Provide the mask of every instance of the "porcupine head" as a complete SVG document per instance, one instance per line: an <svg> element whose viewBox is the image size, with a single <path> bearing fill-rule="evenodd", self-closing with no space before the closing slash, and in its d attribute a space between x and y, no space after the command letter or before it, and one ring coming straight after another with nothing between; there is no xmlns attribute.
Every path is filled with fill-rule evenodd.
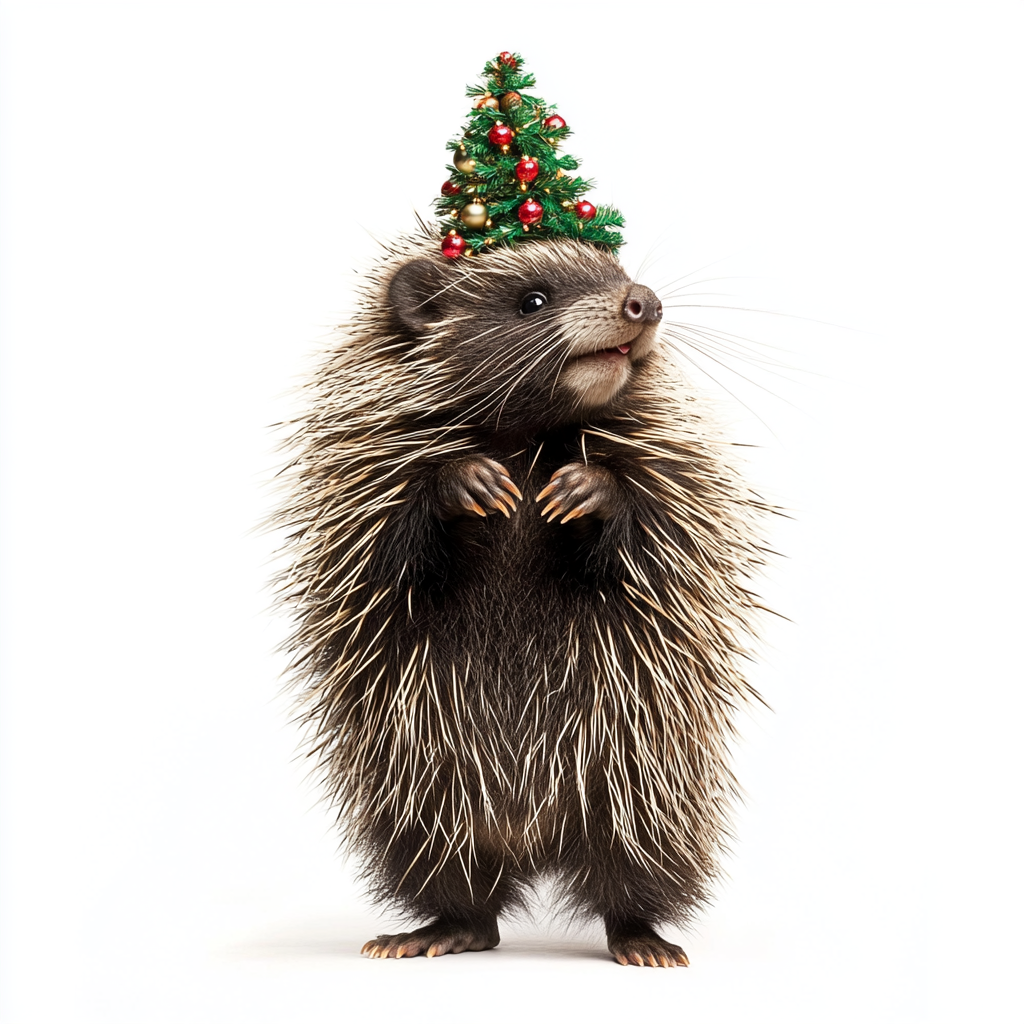
<svg viewBox="0 0 1024 1024"><path fill-rule="evenodd" d="M487 63L462 135L448 145L453 157L435 209L442 223L392 245L365 285L358 313L314 381L315 407L296 432L295 496L283 515L295 560L282 588L299 624L291 641L313 748L351 850L360 855L374 897L428 924L367 942L363 953L382 958L488 949L498 944L497 917L520 904L537 875L554 877L571 912L604 920L610 952L622 964L685 965L683 951L653 931L658 923L683 922L706 900L735 787L726 760L731 711L749 692L737 668L754 605L745 581L760 555L749 522L750 496L702 429L693 405L674 393L659 339L662 304L652 290L631 280L617 261L622 215L585 198L591 186L562 147L569 124L536 95L520 55L504 52Z"/></svg>

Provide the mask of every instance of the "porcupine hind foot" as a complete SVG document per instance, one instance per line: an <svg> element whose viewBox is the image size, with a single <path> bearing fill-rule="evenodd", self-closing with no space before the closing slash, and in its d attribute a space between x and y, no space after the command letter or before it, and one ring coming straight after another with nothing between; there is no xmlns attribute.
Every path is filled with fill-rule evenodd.
<svg viewBox="0 0 1024 1024"><path fill-rule="evenodd" d="M468 921L442 918L413 931L394 935L381 935L362 946L361 954L374 958L399 958L421 955L431 957L467 951L480 951L496 947L500 940L496 916L485 920Z"/></svg>
<svg viewBox="0 0 1024 1024"><path fill-rule="evenodd" d="M608 949L620 964L641 966L662 967L689 966L689 961L682 948L661 938L649 925L637 919L627 920L615 920L605 915Z"/></svg>
<svg viewBox="0 0 1024 1024"><path fill-rule="evenodd" d="M441 518L450 519L469 513L483 516L500 511L507 517L516 509L516 499L521 499L522 495L504 467L496 461L482 457L467 457L455 461L444 467L439 476L438 491Z"/></svg>

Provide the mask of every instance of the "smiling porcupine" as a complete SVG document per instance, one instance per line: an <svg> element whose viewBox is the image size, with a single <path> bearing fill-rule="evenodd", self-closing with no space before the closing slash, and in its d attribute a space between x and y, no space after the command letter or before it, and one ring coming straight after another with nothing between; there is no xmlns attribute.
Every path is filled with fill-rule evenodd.
<svg viewBox="0 0 1024 1024"><path fill-rule="evenodd" d="M686 965L685 953L653 930L660 923L684 923L708 898L736 787L727 762L733 710L751 694L738 669L758 605L746 587L763 554L755 531L763 506L741 481L658 339L663 306L651 289L631 281L614 257L621 216L578 199L589 183L564 173L577 163L557 153L565 122L518 89L531 87L518 55L502 54L486 67L488 89L470 90L477 100L440 202L465 235L431 231L392 246L364 285L359 311L314 380L312 407L293 435L292 498L281 514L293 563L281 586L298 622L291 642L314 750L351 849L361 856L374 898L428 923L413 931L377 937L362 949L375 958L489 949L499 943L497 917L518 905L537 876L553 878L568 909L604 919L610 952L623 964Z"/></svg>

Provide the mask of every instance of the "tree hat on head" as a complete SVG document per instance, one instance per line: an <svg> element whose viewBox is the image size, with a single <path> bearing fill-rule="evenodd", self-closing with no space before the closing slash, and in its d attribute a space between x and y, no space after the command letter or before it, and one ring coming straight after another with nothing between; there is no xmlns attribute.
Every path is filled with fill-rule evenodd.
<svg viewBox="0 0 1024 1024"><path fill-rule="evenodd" d="M576 170L579 162L571 155L558 155L559 144L572 133L563 118L538 97L525 93L535 85L534 75L522 74L523 60L518 53L503 52L485 65L482 85L468 87L466 94L475 101L462 137L448 142L454 156L435 208L447 232L441 245L443 254L453 259L476 254L489 247L562 237L588 242L615 252L624 242L616 229L624 225L623 216L613 207L597 206L582 197L594 183L568 173Z"/></svg>

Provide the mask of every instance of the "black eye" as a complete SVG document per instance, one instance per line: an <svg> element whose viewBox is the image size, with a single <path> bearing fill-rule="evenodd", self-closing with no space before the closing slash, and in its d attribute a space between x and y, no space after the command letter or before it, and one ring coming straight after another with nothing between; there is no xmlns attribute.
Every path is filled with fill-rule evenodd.
<svg viewBox="0 0 1024 1024"><path fill-rule="evenodd" d="M547 303L548 299L542 292L535 291L526 295L521 304L520 311L524 314L529 314L535 312Z"/></svg>

